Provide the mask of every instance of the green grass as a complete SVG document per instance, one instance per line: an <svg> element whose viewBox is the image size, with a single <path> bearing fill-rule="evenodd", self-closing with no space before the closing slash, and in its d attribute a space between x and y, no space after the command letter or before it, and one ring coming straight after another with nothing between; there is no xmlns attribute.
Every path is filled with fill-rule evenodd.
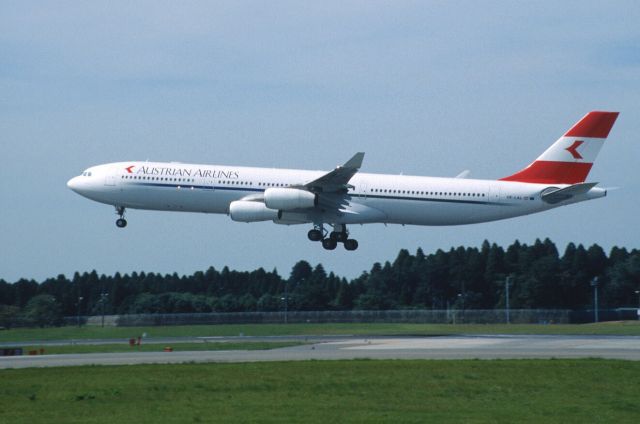
<svg viewBox="0 0 640 424"><path fill-rule="evenodd" d="M87 353L106 353L129 352L155 352L162 351L166 346L170 346L174 351L203 351L226 350L264 350L280 348L300 345L305 343L295 342L213 342L209 343L188 343L144 344L132 347L127 344L122 343L118 344L95 344L48 346L28 346L23 348L24 353L34 350L39 352L41 348L44 349L44 354L64 354Z"/></svg>
<svg viewBox="0 0 640 424"><path fill-rule="evenodd" d="M448 324L368 324L364 323L348 324L258 324L232 325L204 325L149 327L93 327L87 326L79 328L74 326L40 329L16 329L0 331L0 342L14 342L44 340L108 338L127 338L136 337L144 333L151 337L210 336L235 336L242 334L249 336L295 335L341 335L345 334L366 335L429 335L462 334L572 334L580 335L589 334L614 335L640 335L640 321L626 321L594 324L551 325L521 324L508 325L502 324L493 325L473 324L452 325Z"/></svg>
<svg viewBox="0 0 640 424"><path fill-rule="evenodd" d="M637 422L640 412L637 396L640 385L640 362L603 360L409 361L372 361L360 360L225 364L204 364L76 367L9 370L0 372L0 423L159 423L257 422L272 423L295 422L318 423L334 422L471 423L612 423Z"/></svg>

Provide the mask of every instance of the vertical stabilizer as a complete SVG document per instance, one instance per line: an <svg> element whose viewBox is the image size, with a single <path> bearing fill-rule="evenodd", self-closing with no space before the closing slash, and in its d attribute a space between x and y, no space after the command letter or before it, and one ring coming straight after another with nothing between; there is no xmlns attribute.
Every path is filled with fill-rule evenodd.
<svg viewBox="0 0 640 424"><path fill-rule="evenodd" d="M532 163L524 169L510 176L500 179L504 181L512 181L547 184L572 184L584 182L602 146L618 116L619 112L592 111L586 115Z"/></svg>

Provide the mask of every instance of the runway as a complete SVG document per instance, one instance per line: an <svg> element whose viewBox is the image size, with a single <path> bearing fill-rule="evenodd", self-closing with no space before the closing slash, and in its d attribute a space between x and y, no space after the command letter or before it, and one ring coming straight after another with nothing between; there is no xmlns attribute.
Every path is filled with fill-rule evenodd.
<svg viewBox="0 0 640 424"><path fill-rule="evenodd" d="M312 337L298 336L276 337L238 337L196 338L202 341L281 341L285 340L304 341L310 344L270 350L234 351L152 352L69 354L9 357L0 357L0 369L92 365L176 364L181 363L285 361L375 359L507 359L592 358L640 360L640 336L580 336L470 335L465 336L413 337L378 337L364 338L360 336L318 336ZM92 341L98 343L107 341Z"/></svg>

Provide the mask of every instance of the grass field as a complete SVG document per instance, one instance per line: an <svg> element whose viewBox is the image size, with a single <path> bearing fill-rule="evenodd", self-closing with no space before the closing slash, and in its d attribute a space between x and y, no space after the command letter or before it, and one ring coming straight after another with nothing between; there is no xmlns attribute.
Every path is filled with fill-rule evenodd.
<svg viewBox="0 0 640 424"><path fill-rule="evenodd" d="M80 345L76 344L70 345L50 346L42 346L36 345L23 347L23 352L28 352L34 350L39 352L42 348L44 354L64 354L87 353L147 352L155 352L162 351L166 346L170 346L174 351L197 351L232 350L264 350L295 346L303 344L299 342L217 342L215 343L180 343L158 344L144 344L132 347L125 343L115 344L86 344Z"/></svg>
<svg viewBox="0 0 640 424"><path fill-rule="evenodd" d="M372 361L361 360L226 364L195 364L152 366L85 367L8 370L0 371L0 423L119 423L292 422L319 423L331 422L474 423L614 423L636 422L640 414L640 403L637 398L640 381L640 362L602 360L417 361Z"/></svg>
<svg viewBox="0 0 640 424"><path fill-rule="evenodd" d="M210 336L237 336L241 334L249 336L296 335L339 335L343 334L364 335L430 335L463 334L570 334L582 335L589 334L614 335L640 335L640 321L627 321L623 322L608 322L596 324L551 325L523 324L499 325L467 324L456 325L448 324L368 324L364 323L348 324L258 324L232 325L205 325L150 327L76 327L72 326L41 329L16 329L0 331L0 342L15 342L45 340L78 339L127 338L136 337L144 333L151 337Z"/></svg>

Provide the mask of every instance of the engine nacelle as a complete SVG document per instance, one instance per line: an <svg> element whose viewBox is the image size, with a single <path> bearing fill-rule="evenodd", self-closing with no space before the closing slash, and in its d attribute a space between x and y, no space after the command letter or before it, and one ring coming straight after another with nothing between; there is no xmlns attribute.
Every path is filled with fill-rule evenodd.
<svg viewBox="0 0 640 424"><path fill-rule="evenodd" d="M278 211L278 219L273 221L276 224L287 225L291 225L304 224L312 222L308 213L300 212L296 212Z"/></svg>
<svg viewBox="0 0 640 424"><path fill-rule="evenodd" d="M316 206L318 202L317 195L308 191L292 188L267 188L264 194L265 204L268 208L276 210L291 210L309 208Z"/></svg>
<svg viewBox="0 0 640 424"><path fill-rule="evenodd" d="M263 202L245 201L240 200L231 202L229 208L229 214L232 220L240 222L253 222L266 221L278 219L278 210L268 208Z"/></svg>

